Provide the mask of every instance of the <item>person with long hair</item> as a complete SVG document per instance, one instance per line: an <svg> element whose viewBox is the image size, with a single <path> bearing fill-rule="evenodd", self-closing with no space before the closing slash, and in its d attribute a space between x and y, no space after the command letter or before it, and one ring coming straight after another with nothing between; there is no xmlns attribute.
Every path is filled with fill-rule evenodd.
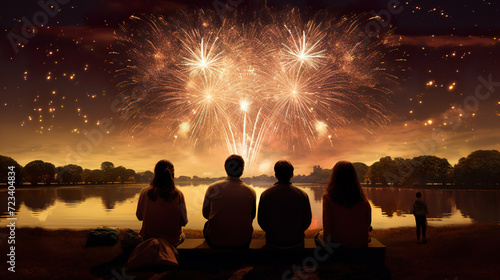
<svg viewBox="0 0 500 280"><path fill-rule="evenodd" d="M369 230L371 223L371 207L362 189L357 176L356 171L352 163L345 161L340 161L333 168L323 199L323 232L321 241L327 244L331 242L338 243L345 247L362 247L367 246L369 239Z"/></svg>
<svg viewBox="0 0 500 280"><path fill-rule="evenodd" d="M183 242L185 237L182 231L182 227L186 225L188 221L185 201L182 192L175 186L174 179L174 166L169 160L160 160L155 167L153 180L149 186L141 190L136 213L137 218L141 221L143 221L140 233L144 240L152 238L162 238L169 242L171 245L176 246Z"/></svg>

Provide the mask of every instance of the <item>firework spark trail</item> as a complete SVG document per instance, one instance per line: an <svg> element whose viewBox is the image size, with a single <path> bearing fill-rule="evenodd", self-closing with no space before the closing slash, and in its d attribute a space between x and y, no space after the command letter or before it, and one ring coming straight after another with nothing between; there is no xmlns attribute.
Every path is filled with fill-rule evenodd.
<svg viewBox="0 0 500 280"><path fill-rule="evenodd" d="M363 123L368 131L388 123L386 111L383 104L389 92L377 82L385 74L377 68L383 61L384 56L380 49L384 36L360 50L355 27L363 22L360 15L335 18L319 12L308 20L303 20L299 12L294 9L276 13L265 8L261 17L255 16L251 20L234 15L219 25L216 13L199 10L191 13L183 12L176 16L166 18L159 16L132 17L130 23L122 27L123 33L118 39L125 48L118 56L122 61L123 68L118 71L119 86L125 94L131 87L147 83L146 94L123 99L122 108L129 116L126 122L131 124L131 133L137 133L155 127L161 128L168 139L186 139L195 145L225 143L229 152L242 154L252 166L257 160L262 145L271 137L289 147L304 146L311 148L320 137L327 137L331 144L338 128L354 123Z"/></svg>

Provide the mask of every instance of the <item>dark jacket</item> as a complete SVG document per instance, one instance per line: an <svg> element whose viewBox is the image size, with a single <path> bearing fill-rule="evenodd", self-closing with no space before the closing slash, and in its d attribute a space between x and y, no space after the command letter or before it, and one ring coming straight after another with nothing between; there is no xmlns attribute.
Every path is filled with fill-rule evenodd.
<svg viewBox="0 0 500 280"><path fill-rule="evenodd" d="M303 191L294 186L289 182L277 182L273 186L262 193L259 204L258 213L258 222L260 226L266 233L266 238L267 244L273 247L280 247L284 248L291 247L295 247L303 245L304 239L304 231L308 228L311 223L312 215L308 195Z"/></svg>

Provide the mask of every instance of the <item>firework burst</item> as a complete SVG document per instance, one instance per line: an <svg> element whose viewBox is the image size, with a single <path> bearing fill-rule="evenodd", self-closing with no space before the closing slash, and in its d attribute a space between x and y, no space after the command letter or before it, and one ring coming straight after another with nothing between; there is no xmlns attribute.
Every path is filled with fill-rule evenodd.
<svg viewBox="0 0 500 280"><path fill-rule="evenodd" d="M338 129L351 123L362 124L368 132L389 122L383 105L390 92L378 83L385 77L379 66L384 60L383 34L368 46L361 46L354 27L364 23L362 15L334 17L323 11L305 21L296 9L275 13L265 8L261 14L250 19L235 14L220 23L216 14L202 10L181 13L172 17L151 16L133 17L123 28L118 40L124 47L117 54L122 68L117 72L124 97L121 108L132 134L155 128L160 129L168 139L183 139L197 146L208 146L225 143L230 153L239 153L248 160L250 167L256 161L262 145L271 138L289 148L304 146L311 148L319 138L324 137L330 140L336 135ZM139 89L140 94L129 95L132 88Z"/></svg>

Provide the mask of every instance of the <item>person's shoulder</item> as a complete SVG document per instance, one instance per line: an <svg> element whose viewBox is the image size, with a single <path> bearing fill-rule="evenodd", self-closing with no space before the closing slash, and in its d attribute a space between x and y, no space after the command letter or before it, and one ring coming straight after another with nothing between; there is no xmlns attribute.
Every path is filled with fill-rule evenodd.
<svg viewBox="0 0 500 280"><path fill-rule="evenodd" d="M268 187L262 192L260 197L262 198L264 195L264 197L269 195L273 193L276 190L273 188L274 186L275 185Z"/></svg>
<svg viewBox="0 0 500 280"><path fill-rule="evenodd" d="M249 190L251 191L251 193L255 195L256 194L255 189L251 186L247 184L242 181L241 182L242 186L243 186Z"/></svg>
<svg viewBox="0 0 500 280"><path fill-rule="evenodd" d="M326 192L322 195L322 199L325 200L330 200L331 202L331 197L328 192Z"/></svg>
<svg viewBox="0 0 500 280"><path fill-rule="evenodd" d="M292 189L298 193L299 193L307 197L308 197L307 193L303 190L292 184L290 186L291 190Z"/></svg>
<svg viewBox="0 0 500 280"><path fill-rule="evenodd" d="M149 185L141 189L141 194L146 193L154 187L151 185Z"/></svg>
<svg viewBox="0 0 500 280"><path fill-rule="evenodd" d="M362 205L365 207L371 208L370 203L368 200L368 198L364 197L362 200Z"/></svg>
<svg viewBox="0 0 500 280"><path fill-rule="evenodd" d="M255 200L256 198L256 193L253 187L245 183L241 180L239 181L232 181L232 182L237 184L233 186L240 188L240 193L246 193L251 195Z"/></svg>
<svg viewBox="0 0 500 280"><path fill-rule="evenodd" d="M183 193L179 187L175 187L175 191L179 197L184 197Z"/></svg>
<svg viewBox="0 0 500 280"><path fill-rule="evenodd" d="M217 181L213 183L208 186L208 189L212 189L218 187L222 185L227 184L229 183L227 179L223 179L218 181Z"/></svg>
<svg viewBox="0 0 500 280"><path fill-rule="evenodd" d="M153 189L153 188L150 184L149 186L143 187L140 192L139 195L139 200L143 200L147 198L147 195L149 191Z"/></svg>

